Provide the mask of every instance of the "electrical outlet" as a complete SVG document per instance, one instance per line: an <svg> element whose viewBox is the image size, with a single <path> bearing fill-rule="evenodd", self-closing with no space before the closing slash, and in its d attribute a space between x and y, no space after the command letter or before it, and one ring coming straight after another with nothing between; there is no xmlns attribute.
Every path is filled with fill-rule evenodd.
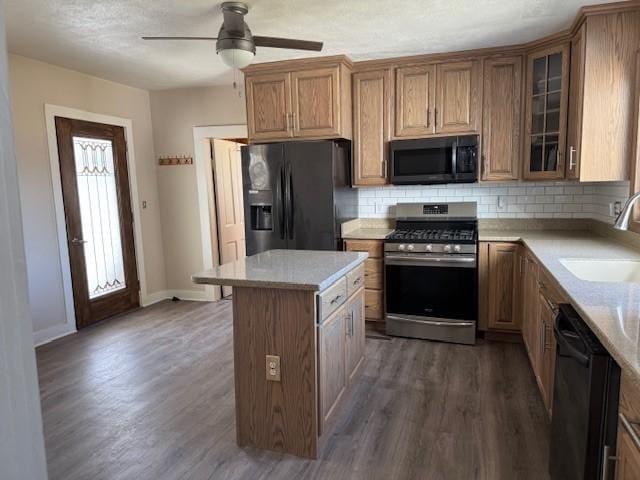
<svg viewBox="0 0 640 480"><path fill-rule="evenodd" d="M266 379L269 381L275 381L280 382L281 378L280 361L280 357L272 355L266 355Z"/></svg>
<svg viewBox="0 0 640 480"><path fill-rule="evenodd" d="M622 205L620 201L615 201L617 202L613 202L609 203L609 215L612 216L617 216L621 213L622 209Z"/></svg>
<svg viewBox="0 0 640 480"><path fill-rule="evenodd" d="M615 216L619 216L621 214L622 210L622 205L620 201L616 201L615 203L614 201L614 214Z"/></svg>
<svg viewBox="0 0 640 480"><path fill-rule="evenodd" d="M497 211L502 212L506 211L507 208L506 203L506 197L504 196L498 196L497 199Z"/></svg>

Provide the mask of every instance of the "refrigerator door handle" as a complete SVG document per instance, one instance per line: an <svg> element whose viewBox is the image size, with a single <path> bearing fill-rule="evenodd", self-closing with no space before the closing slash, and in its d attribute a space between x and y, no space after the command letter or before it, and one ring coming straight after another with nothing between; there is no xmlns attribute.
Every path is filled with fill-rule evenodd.
<svg viewBox="0 0 640 480"><path fill-rule="evenodd" d="M293 239L294 233L294 212L293 189L292 170L289 164L288 173L288 197L287 201L288 221L288 229L289 239Z"/></svg>
<svg viewBox="0 0 640 480"><path fill-rule="evenodd" d="M285 238L285 217L283 197L283 178L284 176L283 167L281 167L279 174L276 179L275 192L275 196L277 212L277 218L278 234L281 240Z"/></svg>

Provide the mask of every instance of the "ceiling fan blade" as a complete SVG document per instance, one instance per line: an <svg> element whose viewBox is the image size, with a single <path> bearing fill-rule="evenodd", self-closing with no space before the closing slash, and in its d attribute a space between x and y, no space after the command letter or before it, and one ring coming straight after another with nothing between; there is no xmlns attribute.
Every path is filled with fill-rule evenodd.
<svg viewBox="0 0 640 480"><path fill-rule="evenodd" d="M170 36L145 36L140 38L144 40L198 40L213 41L217 40L217 37L190 37Z"/></svg>
<svg viewBox="0 0 640 480"><path fill-rule="evenodd" d="M253 39L256 46L264 47L279 48L316 51L321 51L323 47L323 42L300 40L274 37L258 36L253 36Z"/></svg>

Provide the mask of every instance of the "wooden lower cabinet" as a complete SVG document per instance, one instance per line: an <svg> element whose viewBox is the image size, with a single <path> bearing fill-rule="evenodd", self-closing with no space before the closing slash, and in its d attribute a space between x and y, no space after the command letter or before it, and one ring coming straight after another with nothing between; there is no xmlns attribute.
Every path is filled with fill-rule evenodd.
<svg viewBox="0 0 640 480"><path fill-rule="evenodd" d="M538 310L539 305L538 298L538 267L537 263L529 253L525 251L523 263L524 272L522 310L523 325L522 326L523 338L528 355L532 366L536 369L538 364L539 341Z"/></svg>
<svg viewBox="0 0 640 480"><path fill-rule="evenodd" d="M539 309L540 315L538 325L538 329L540 336L539 351L539 362L537 376L538 383L540 388L545 406L548 412L551 413L553 400L553 392L555 369L555 365L556 345L553 330L557 310L541 289L539 297L540 304Z"/></svg>
<svg viewBox="0 0 640 480"><path fill-rule="evenodd" d="M620 418L618 425L617 450L616 480L635 480L640 479L640 444L637 440L640 435L640 404L637 399L640 398L640 390L633 381L623 372L621 379L619 412Z"/></svg>
<svg viewBox="0 0 640 480"><path fill-rule="evenodd" d="M520 304L522 284L521 247L518 243L500 242L481 242L479 248L480 273L482 286L479 298L479 306L481 321L480 328L484 330L509 331L519 331L521 327L521 313Z"/></svg>
<svg viewBox="0 0 640 480"><path fill-rule="evenodd" d="M319 378L319 434L322 435L331 428L340 409L338 407L347 390L357 379L364 361L365 338L364 315L364 289L360 288L339 308L318 326L318 356Z"/></svg>
<svg viewBox="0 0 640 480"><path fill-rule="evenodd" d="M384 322L384 282L383 259L383 240L355 239L344 239L344 249L347 251L354 251L367 252L370 256L365 262L365 319L370 322Z"/></svg>
<svg viewBox="0 0 640 480"><path fill-rule="evenodd" d="M345 352L346 358L346 380L347 384L352 384L364 362L365 336L365 301L361 291L357 294L353 295L347 304L345 320L346 338Z"/></svg>
<svg viewBox="0 0 640 480"><path fill-rule="evenodd" d="M320 412L319 433L323 434L325 430L324 426L332 422L332 418L338 411L337 406L346 388L345 348L346 342L346 306L344 305L330 317L321 324L318 328L319 356L319 370Z"/></svg>
<svg viewBox="0 0 640 480"><path fill-rule="evenodd" d="M557 305L566 301L553 280L524 246L511 242L481 242L479 246L479 293L480 329L501 332L521 330L526 350L546 409L551 415L555 370L556 343L553 331L553 327L557 313Z"/></svg>
<svg viewBox="0 0 640 480"><path fill-rule="evenodd" d="M634 442L630 434L620 422L618 429L619 429L617 445L617 452L618 460L616 472L616 480L636 480L640 479L640 448Z"/></svg>

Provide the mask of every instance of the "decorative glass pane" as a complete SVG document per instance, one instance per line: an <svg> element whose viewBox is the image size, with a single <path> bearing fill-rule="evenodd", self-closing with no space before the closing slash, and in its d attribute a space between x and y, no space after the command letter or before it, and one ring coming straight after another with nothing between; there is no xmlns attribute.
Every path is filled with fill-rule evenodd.
<svg viewBox="0 0 640 480"><path fill-rule="evenodd" d="M562 53L556 53L548 56L548 73L547 78L548 82L547 89L548 92L561 91L562 69Z"/></svg>
<svg viewBox="0 0 640 480"><path fill-rule="evenodd" d="M533 136L531 139L531 149L530 154L531 158L530 171L543 171L542 159L543 141L543 136Z"/></svg>
<svg viewBox="0 0 640 480"><path fill-rule="evenodd" d="M540 134L544 132L544 126L545 97L543 96L537 96L532 99L532 117L531 134Z"/></svg>
<svg viewBox="0 0 640 480"><path fill-rule="evenodd" d="M91 299L126 288L118 206L118 199L112 141L73 136L74 154L81 218L85 260L89 295Z"/></svg>
<svg viewBox="0 0 640 480"><path fill-rule="evenodd" d="M545 92L546 74L546 57L536 58L533 62L533 95L544 93Z"/></svg>
<svg viewBox="0 0 640 480"><path fill-rule="evenodd" d="M557 166L558 156L558 135L546 135L544 141L544 155L545 171L552 171L556 170Z"/></svg>

